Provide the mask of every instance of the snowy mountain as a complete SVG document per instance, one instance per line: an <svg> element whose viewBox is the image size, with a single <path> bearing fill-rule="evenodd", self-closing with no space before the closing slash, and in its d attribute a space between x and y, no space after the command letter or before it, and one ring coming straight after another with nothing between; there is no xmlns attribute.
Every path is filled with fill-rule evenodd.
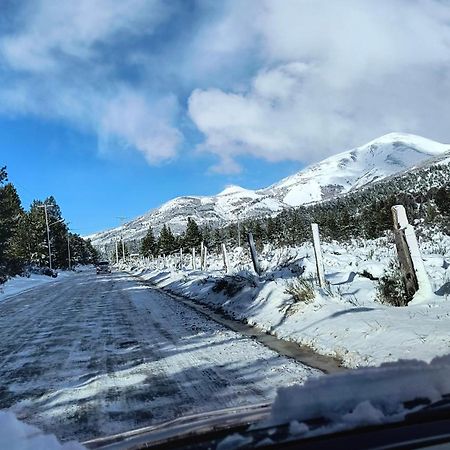
<svg viewBox="0 0 450 450"><path fill-rule="evenodd" d="M444 145L428 139L410 134L390 133L354 149L330 157L278 182L267 188L258 190L250 190L235 186L230 186L215 196L190 196L178 197L119 227L88 236L96 246L108 244L121 235L126 240L142 238L150 225L158 232L164 223L169 225L176 234L184 231L188 217L192 217L197 223L204 225L221 226L240 219L272 215L286 208L319 201L357 189L374 182L420 165L425 161L443 154L450 150L450 145Z"/></svg>
<svg viewBox="0 0 450 450"><path fill-rule="evenodd" d="M87 237L91 239L94 245L103 245L121 235L125 239L141 239L150 225L158 233L164 224L169 225L175 234L184 231L188 217L192 218L199 224L210 224L214 226L220 226L236 220L238 216L242 218L253 216L262 216L269 215L282 210L286 205L268 195L257 191L249 190L236 186L230 186L215 196L185 196L176 198L149 212L119 227L92 235Z"/></svg>
<svg viewBox="0 0 450 450"><path fill-rule="evenodd" d="M450 145L444 145L428 139L413 135L395 133L391 133L372 141L360 147L338 154L328 158L276 183L263 191L289 205L294 206L322 200L357 189L371 183L416 166L430 158L441 155L450 149Z"/></svg>

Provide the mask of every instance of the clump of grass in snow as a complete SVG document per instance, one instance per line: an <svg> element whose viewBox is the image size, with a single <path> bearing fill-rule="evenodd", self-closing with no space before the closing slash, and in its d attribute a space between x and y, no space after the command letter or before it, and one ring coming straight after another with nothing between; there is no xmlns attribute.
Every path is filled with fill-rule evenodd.
<svg viewBox="0 0 450 450"><path fill-rule="evenodd" d="M285 293L291 295L295 303L296 302L301 302L307 304L312 302L315 297L315 293L313 281L301 277L289 282L286 287Z"/></svg>
<svg viewBox="0 0 450 450"><path fill-rule="evenodd" d="M377 298L381 303L388 304L399 307L400 306L406 306L410 300L406 295L405 288L401 272L397 262L395 260L391 260L388 267L381 278L379 279L377 289Z"/></svg>

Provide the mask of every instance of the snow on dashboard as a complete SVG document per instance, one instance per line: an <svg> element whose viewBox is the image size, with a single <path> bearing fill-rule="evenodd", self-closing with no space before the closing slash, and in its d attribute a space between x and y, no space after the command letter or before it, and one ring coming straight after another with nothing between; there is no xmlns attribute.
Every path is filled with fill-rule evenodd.
<svg viewBox="0 0 450 450"><path fill-rule="evenodd" d="M304 384L279 388L272 409L270 418L263 422L263 426L273 426L291 422L292 434L308 433L309 427L301 422L321 418L330 420L326 428L326 432L330 432L330 427L342 429L358 426L371 425L400 420L412 410L405 408L404 403L416 400L434 402L441 400L443 396L450 393L450 356L434 358L430 363L414 360L403 360L393 363L386 363L377 368L365 368L343 373L330 375L326 377L310 378ZM325 430L316 430L313 434L319 434Z"/></svg>
<svg viewBox="0 0 450 450"><path fill-rule="evenodd" d="M0 411L0 448L11 450L86 450L84 446L74 441L72 441L61 444L55 436L51 434L45 434L38 428L19 421L13 413L6 411Z"/></svg>

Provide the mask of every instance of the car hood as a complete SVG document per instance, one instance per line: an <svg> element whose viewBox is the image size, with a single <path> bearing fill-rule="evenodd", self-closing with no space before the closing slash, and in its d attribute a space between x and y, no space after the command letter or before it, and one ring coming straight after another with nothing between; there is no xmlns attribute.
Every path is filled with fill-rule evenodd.
<svg viewBox="0 0 450 450"><path fill-rule="evenodd" d="M255 435L261 431L288 428L288 434L301 434L304 438L367 426L379 425L402 421L427 407L444 402L443 407L447 408L450 391L450 355L437 357L428 363L415 360L405 360L383 364L378 367L363 368L336 374L310 378L303 385L299 385L279 388L273 404L261 404L225 409L183 417L152 426L107 437L90 440L84 443L88 448L117 449L149 448L161 444L170 445L171 441L191 440L196 437L220 439L228 435L239 433ZM286 436L280 436L280 442L290 437ZM422 414L428 414L429 410L425 409Z"/></svg>
<svg viewBox="0 0 450 450"><path fill-rule="evenodd" d="M208 432L221 430L234 429L239 426L246 427L251 424L268 418L270 413L271 405L266 403L247 406L223 409L209 412L180 417L176 419L163 422L159 424L141 428L105 437L98 438L83 442L86 447L90 449L115 450L122 450L134 448L138 448L143 445L150 447L170 441L173 439L181 439L188 436L202 435Z"/></svg>

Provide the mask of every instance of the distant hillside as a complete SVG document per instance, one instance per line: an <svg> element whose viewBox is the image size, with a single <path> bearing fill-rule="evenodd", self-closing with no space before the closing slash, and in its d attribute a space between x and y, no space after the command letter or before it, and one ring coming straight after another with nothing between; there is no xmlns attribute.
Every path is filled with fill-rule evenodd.
<svg viewBox="0 0 450 450"><path fill-rule="evenodd" d="M188 217L192 217L200 225L223 226L236 221L238 216L242 220L259 217L274 216L285 209L292 207L333 198L353 191L409 169L420 166L430 159L443 158L450 149L450 146L421 137L409 134L391 133L354 149L330 157L278 182L267 188L253 191L236 186L230 186L216 196L190 196L178 197L119 227L88 236L96 246L109 245L121 235L126 240L137 240L142 238L150 225L158 232L164 224L169 225L175 234L184 231Z"/></svg>

